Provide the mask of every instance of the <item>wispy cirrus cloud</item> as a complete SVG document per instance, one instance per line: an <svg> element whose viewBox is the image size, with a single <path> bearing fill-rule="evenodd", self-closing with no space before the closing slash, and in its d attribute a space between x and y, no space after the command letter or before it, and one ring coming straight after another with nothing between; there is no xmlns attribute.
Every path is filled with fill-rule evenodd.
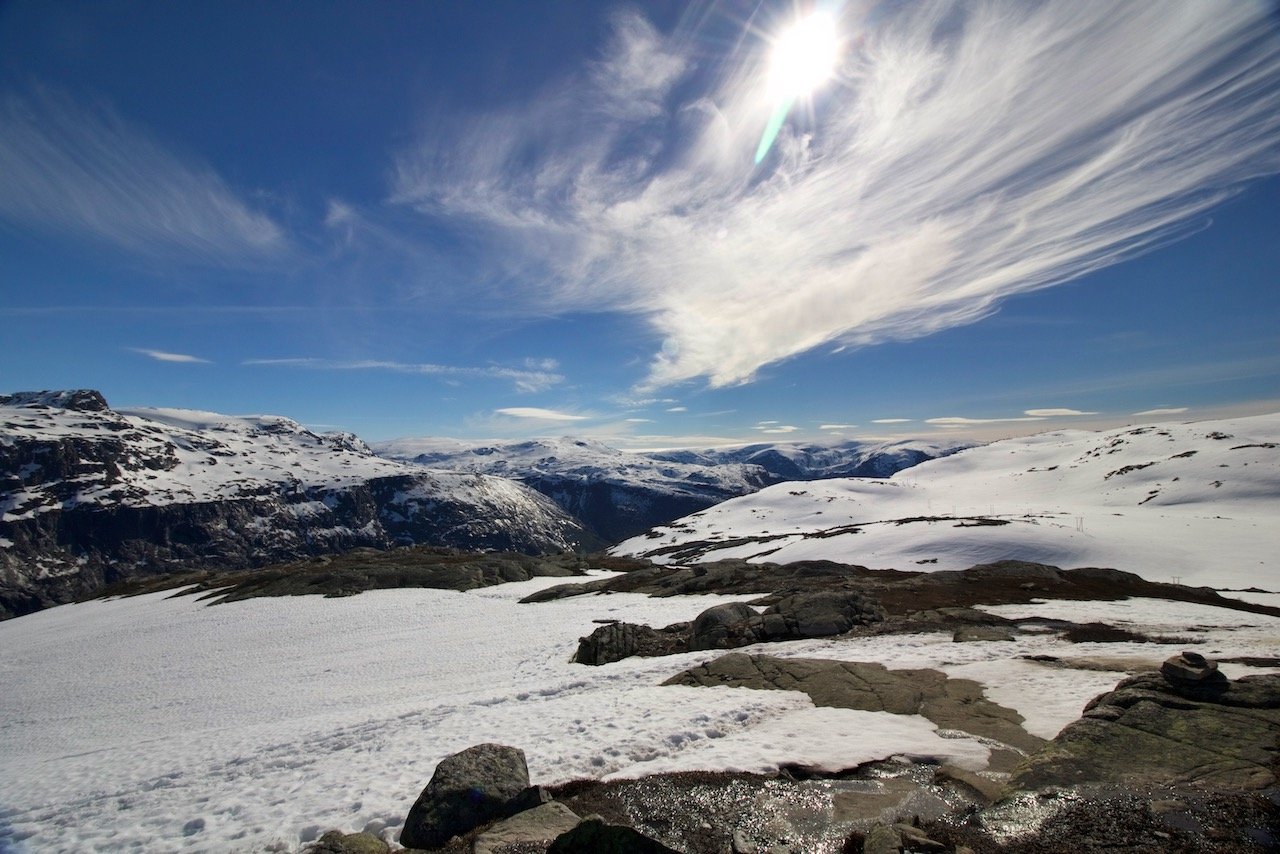
<svg viewBox="0 0 1280 854"><path fill-rule="evenodd" d="M1189 407L1168 407L1164 408L1155 408L1133 413L1133 416L1152 416L1182 414L1188 411Z"/></svg>
<svg viewBox="0 0 1280 854"><path fill-rule="evenodd" d="M211 364L210 360L191 355L143 348L127 348L131 351L148 357L158 361L173 363L190 363Z"/></svg>
<svg viewBox="0 0 1280 854"><path fill-rule="evenodd" d="M259 262L286 249L289 243L281 227L269 216L252 208L207 165L169 150L149 134L101 104L84 104L42 88L27 97L11 92L0 95L0 216L14 226L89 238L139 253L235 266Z"/></svg>
<svg viewBox="0 0 1280 854"><path fill-rule="evenodd" d="M873 21L858 3L843 7L848 46L837 82L820 95L808 117L798 110L760 169L751 160L772 106L763 96L766 41L747 39L711 74L697 32L660 33L635 13L618 17L613 44L599 63L529 103L456 123L398 158L393 199L434 217L474 223L493 241L501 266L494 277L532 283L520 297L532 311L621 310L648 317L665 341L650 365L646 388L705 376L714 387L748 381L760 367L824 344L855 346L917 337L989 316L1006 297L1069 280L1169 240L1248 179L1280 169L1280 55L1265 3L1017 3L941 1L878 7Z"/></svg>
<svg viewBox="0 0 1280 854"><path fill-rule="evenodd" d="M593 416L575 414L539 407L507 407L494 410L497 414L513 418L546 421L556 421L565 422L591 420Z"/></svg>
<svg viewBox="0 0 1280 854"><path fill-rule="evenodd" d="M871 423L880 424L890 424L909 423L914 419L898 418L885 418L883 419L873 419Z"/></svg>
<svg viewBox="0 0 1280 854"><path fill-rule="evenodd" d="M1045 408L1043 409L1029 409L1024 412L1025 415L1040 418L1085 416L1096 415L1099 413L1092 411L1084 411L1068 408Z"/></svg>
<svg viewBox="0 0 1280 854"><path fill-rule="evenodd" d="M552 360L526 360L527 368L516 368L501 366L454 366L429 363L411 363L383 360L338 360L303 357L299 358L261 358L244 360L241 365L342 371L381 370L437 377L449 380L464 380L473 379L510 381L518 392L544 392L564 382L564 376L555 372L556 363Z"/></svg>
<svg viewBox="0 0 1280 854"><path fill-rule="evenodd" d="M836 431L857 428L858 424L821 424L819 427L820 430L829 431Z"/></svg>
<svg viewBox="0 0 1280 854"><path fill-rule="evenodd" d="M949 416L926 419L925 423L938 426L951 427L959 427L994 424L1024 422L1033 422L1045 420L1037 416L1024 417L992 418L974 418L955 416Z"/></svg>

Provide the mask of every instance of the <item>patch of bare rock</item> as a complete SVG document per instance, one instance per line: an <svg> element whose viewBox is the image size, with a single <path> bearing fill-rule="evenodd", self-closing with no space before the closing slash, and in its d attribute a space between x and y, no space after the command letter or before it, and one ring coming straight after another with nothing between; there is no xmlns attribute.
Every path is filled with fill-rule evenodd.
<svg viewBox="0 0 1280 854"><path fill-rule="evenodd" d="M730 653L672 678L668 684L804 691L816 704L926 716L946 729L962 730L1006 746L1007 772L976 773L928 762L880 761L833 774L792 766L773 777L736 773L679 773L605 782L584 780L548 788L530 784L522 750L482 743L443 760L406 818L399 841L411 850L505 854L612 852L709 854L799 854L803 852L1063 854L1079 852L1266 852L1280 849L1280 673L1227 680L1214 663L1193 652L1182 652L1155 670L1127 678L1086 706L1083 716L1048 743L1022 732L1016 713L983 699L977 685L928 670L894 670L878 665ZM379 854L398 849L375 836L332 831L310 846L309 854Z"/></svg>

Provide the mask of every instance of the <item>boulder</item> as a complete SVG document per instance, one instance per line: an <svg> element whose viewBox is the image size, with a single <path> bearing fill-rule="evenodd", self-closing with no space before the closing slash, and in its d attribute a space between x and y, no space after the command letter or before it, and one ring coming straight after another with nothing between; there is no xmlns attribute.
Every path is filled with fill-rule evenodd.
<svg viewBox="0 0 1280 854"><path fill-rule="evenodd" d="M306 854L388 854L390 849L387 843L378 837L368 832L345 834L337 830L332 830L324 834L315 842L305 849Z"/></svg>
<svg viewBox="0 0 1280 854"><path fill-rule="evenodd" d="M721 649L733 648L761 642L831 636L844 633L858 626L883 621L885 613L878 603L854 591L835 590L795 593L784 596L760 614L743 603L729 603L708 609L694 620L689 642L689 650Z"/></svg>
<svg viewBox="0 0 1280 854"><path fill-rule="evenodd" d="M547 850L547 854L680 854L674 850L628 826L606 824L598 815L583 821L573 829L558 836Z"/></svg>
<svg viewBox="0 0 1280 854"><path fill-rule="evenodd" d="M857 626L883 621L886 615L879 604L857 592L840 590L799 593L784 597L764 612L765 621L771 615L780 616L785 626L785 637L790 638L824 637L844 633Z"/></svg>
<svg viewBox="0 0 1280 854"><path fill-rule="evenodd" d="M410 810L400 837L401 844L410 848L433 848L441 846L454 836L463 834L483 824L510 815L510 805L521 797L530 784L524 751L508 746L486 743L474 746L445 758L437 766L430 781Z"/></svg>
<svg viewBox="0 0 1280 854"><path fill-rule="evenodd" d="M539 844L543 846L577 826L582 819L564 804L551 802L517 814L493 826L476 837L473 844L473 854L504 854L508 851L527 850L530 846Z"/></svg>
<svg viewBox="0 0 1280 854"><path fill-rule="evenodd" d="M578 648L572 660L577 663L589 665L601 665L619 661L632 656L655 656L672 654L685 651L686 644L680 633L667 629L657 630L645 625L622 623L610 623L599 627L586 637L580 638Z"/></svg>
<svg viewBox="0 0 1280 854"><path fill-rule="evenodd" d="M692 624L689 646L690 650L700 650L724 648L738 644L733 641L748 633L744 627L754 618L758 618L757 612L745 603L734 602L714 606L704 611L696 617Z"/></svg>

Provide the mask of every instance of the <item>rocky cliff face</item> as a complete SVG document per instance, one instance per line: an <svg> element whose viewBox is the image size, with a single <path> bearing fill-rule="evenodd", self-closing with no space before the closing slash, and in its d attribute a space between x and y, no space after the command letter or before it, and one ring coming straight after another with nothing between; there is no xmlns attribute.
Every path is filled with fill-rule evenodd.
<svg viewBox="0 0 1280 854"><path fill-rule="evenodd" d="M241 418L178 410L113 411L97 391L22 393L0 397L0 618L15 616L90 593L104 584L135 576L192 568L243 568L357 547L423 543L468 549L543 552L570 549L580 542L581 528L551 501L512 481L477 474L435 471L378 458L350 434L316 434L287 419L268 416Z"/></svg>

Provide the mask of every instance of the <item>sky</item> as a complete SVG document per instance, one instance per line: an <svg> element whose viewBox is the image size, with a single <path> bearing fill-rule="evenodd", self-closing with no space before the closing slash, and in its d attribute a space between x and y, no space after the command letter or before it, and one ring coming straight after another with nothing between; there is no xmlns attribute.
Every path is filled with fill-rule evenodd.
<svg viewBox="0 0 1280 854"><path fill-rule="evenodd" d="M1266 3L738 2L248 3L0 2L0 391L95 387L113 404L286 415L318 430L349 429L367 438L591 436L626 448L941 435L985 439L1051 429L1280 411L1280 16Z"/></svg>

